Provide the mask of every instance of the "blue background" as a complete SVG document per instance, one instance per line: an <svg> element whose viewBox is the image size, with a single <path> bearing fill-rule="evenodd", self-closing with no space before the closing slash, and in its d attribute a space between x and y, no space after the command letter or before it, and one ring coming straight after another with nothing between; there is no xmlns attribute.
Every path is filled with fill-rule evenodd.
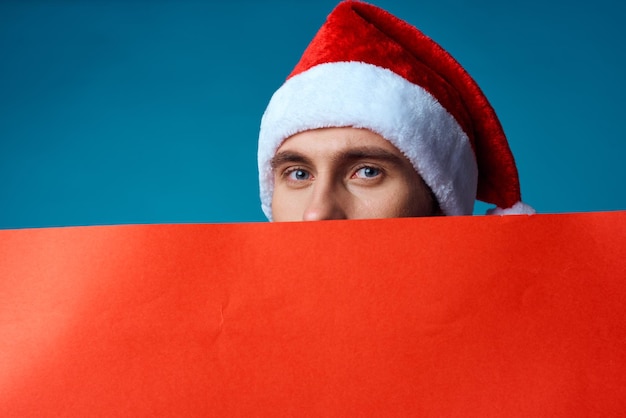
<svg viewBox="0 0 626 418"><path fill-rule="evenodd" d="M140 223L217 222L253 222L265 220L259 206L256 161L256 143L260 117L270 97L286 77L336 1L138 1L0 1L0 228ZM624 154L626 149L623 125L626 96L624 2L600 0L582 2L533 0L522 2L442 0L434 1L379 0L375 3L418 27L452 53L478 81L496 109L508 135L520 172L524 200L543 213L618 210L626 209ZM486 205L478 204L476 213L484 213Z"/></svg>

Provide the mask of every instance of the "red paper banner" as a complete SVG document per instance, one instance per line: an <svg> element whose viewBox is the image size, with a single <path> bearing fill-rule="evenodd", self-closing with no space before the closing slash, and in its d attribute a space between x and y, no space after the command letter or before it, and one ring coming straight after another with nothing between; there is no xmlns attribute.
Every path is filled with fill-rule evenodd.
<svg viewBox="0 0 626 418"><path fill-rule="evenodd" d="M556 215L403 219L273 224L105 226L0 231L0 415L25 417L144 416L326 416L385 416L532 417L623 416L626 412L626 263L625 258L626 212Z"/></svg>

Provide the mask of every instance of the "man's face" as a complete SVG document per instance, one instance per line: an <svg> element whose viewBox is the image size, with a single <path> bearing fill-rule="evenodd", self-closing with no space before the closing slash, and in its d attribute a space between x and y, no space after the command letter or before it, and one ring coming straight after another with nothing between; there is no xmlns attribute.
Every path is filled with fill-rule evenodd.
<svg viewBox="0 0 626 418"><path fill-rule="evenodd" d="M430 191L407 158L394 146L382 137L368 130L352 128L326 128L302 132L289 138L280 146L271 162L274 174L274 189L272 203L273 221L299 221L335 219L355 219L428 216L436 214L438 210Z"/></svg>

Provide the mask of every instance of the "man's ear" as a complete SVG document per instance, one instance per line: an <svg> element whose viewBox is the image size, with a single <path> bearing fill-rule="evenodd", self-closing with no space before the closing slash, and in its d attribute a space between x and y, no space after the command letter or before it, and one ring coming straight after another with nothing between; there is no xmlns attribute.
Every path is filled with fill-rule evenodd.
<svg viewBox="0 0 626 418"><path fill-rule="evenodd" d="M431 216L435 217L436 216L446 216L439 206L439 205L436 200L435 202L434 200L433 211Z"/></svg>
<svg viewBox="0 0 626 418"><path fill-rule="evenodd" d="M430 187L429 188L432 205L431 211L431 215L429 216L446 216L444 212L442 210L436 197L434 193Z"/></svg>

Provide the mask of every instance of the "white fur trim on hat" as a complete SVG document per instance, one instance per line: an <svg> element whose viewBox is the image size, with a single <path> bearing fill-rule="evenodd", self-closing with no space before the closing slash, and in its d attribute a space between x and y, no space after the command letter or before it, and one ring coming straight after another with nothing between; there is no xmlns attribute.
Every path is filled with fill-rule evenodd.
<svg viewBox="0 0 626 418"><path fill-rule="evenodd" d="M476 193L478 170L473 151L467 136L452 115L446 111L434 97L424 89L387 69L361 62L333 62L316 66L287 80L274 94L262 118L259 140L258 157L261 202L262 208L268 219L272 220L271 205L273 190L273 175L270 161L284 140L297 133L313 129L331 127L351 127L368 129L382 136L394 145L408 158L438 199L440 207L446 215L472 215Z"/></svg>

